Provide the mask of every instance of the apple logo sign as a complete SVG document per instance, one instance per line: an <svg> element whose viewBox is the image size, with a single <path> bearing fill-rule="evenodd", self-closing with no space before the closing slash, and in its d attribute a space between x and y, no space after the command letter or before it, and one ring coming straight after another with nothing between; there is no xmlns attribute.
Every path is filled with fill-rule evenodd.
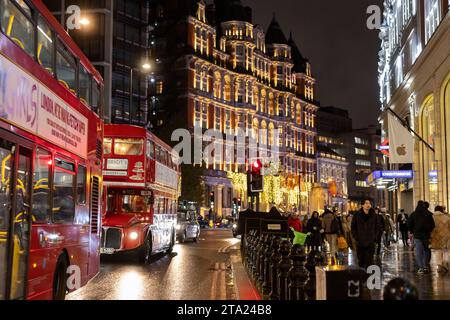
<svg viewBox="0 0 450 320"><path fill-rule="evenodd" d="M403 143L403 145L397 148L397 154L400 156L406 156L406 154L407 154L405 145Z"/></svg>

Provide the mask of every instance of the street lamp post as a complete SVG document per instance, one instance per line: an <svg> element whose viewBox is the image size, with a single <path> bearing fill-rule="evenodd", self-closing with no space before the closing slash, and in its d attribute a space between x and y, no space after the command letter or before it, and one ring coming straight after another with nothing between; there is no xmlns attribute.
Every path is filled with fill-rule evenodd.
<svg viewBox="0 0 450 320"><path fill-rule="evenodd" d="M132 113L133 93L133 78L134 74L133 67L128 66L124 66L130 69L130 77L129 96L129 124L132 124ZM149 71L151 68L151 66L149 62L146 62L141 66L143 72L144 71Z"/></svg>

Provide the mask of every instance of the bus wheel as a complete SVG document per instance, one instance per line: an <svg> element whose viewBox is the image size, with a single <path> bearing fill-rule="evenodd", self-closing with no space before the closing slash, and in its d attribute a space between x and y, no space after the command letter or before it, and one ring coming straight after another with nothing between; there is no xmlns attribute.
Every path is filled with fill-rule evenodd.
<svg viewBox="0 0 450 320"><path fill-rule="evenodd" d="M186 239L186 232L183 232L181 236L180 237L180 243L184 243Z"/></svg>
<svg viewBox="0 0 450 320"><path fill-rule="evenodd" d="M138 252L138 259L140 263L144 263L147 261L151 254L152 249L152 245L151 234L148 234L144 243Z"/></svg>
<svg viewBox="0 0 450 320"><path fill-rule="evenodd" d="M193 238L193 242L197 243L199 239L199 233L197 233L196 237Z"/></svg>
<svg viewBox="0 0 450 320"><path fill-rule="evenodd" d="M170 245L167 251L165 252L168 254L172 253L174 245L175 245L176 239L175 230L172 230L171 237Z"/></svg>
<svg viewBox="0 0 450 320"><path fill-rule="evenodd" d="M67 272L68 264L66 259L64 255L60 255L57 262L54 276L53 285L53 299L56 300L65 300L65 298L67 290L67 284L66 286L67 278Z"/></svg>

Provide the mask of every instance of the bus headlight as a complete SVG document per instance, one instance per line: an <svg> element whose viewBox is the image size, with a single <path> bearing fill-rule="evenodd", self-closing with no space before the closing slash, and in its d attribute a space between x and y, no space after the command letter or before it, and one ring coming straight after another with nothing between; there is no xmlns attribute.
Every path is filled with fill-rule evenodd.
<svg viewBox="0 0 450 320"><path fill-rule="evenodd" d="M139 236L138 233L133 231L133 233L132 231L129 235L129 238L132 240L137 240Z"/></svg>

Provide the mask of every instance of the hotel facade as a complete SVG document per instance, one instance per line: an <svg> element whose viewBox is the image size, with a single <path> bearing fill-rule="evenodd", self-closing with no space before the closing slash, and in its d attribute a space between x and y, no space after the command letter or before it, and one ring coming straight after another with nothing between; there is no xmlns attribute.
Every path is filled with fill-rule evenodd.
<svg viewBox="0 0 450 320"><path fill-rule="evenodd" d="M264 191L261 196L259 210L264 211L276 207L283 211L299 211L307 213L311 191L317 177L316 150L316 113L319 105L315 98L315 82L310 63L302 55L292 38L287 39L275 17L274 17L266 33L260 25L253 24L251 9L242 5L240 1L187 1L166 0L152 2L150 22L154 28L151 39L152 51L156 53L155 85L151 98L151 113L153 130L169 142L174 129L187 128L194 135L194 129L215 129L223 134L236 135L240 132L245 134L245 146L248 157L251 137L256 141L262 154L269 153L276 145L280 166L274 173L264 178ZM230 216L237 198L242 210L251 206L246 181L251 159L247 158L246 163L240 164L235 160L202 164L201 183L206 200L210 194L214 194L214 211L217 216ZM209 211L210 203L204 199L202 212Z"/></svg>

